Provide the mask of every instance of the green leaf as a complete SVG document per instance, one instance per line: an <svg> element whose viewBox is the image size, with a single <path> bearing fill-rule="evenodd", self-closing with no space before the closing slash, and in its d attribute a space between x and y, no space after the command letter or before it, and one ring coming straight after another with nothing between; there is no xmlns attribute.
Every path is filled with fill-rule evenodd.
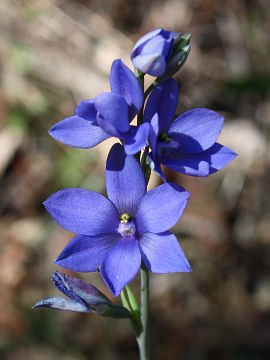
<svg viewBox="0 0 270 360"><path fill-rule="evenodd" d="M136 298L129 286L127 286L122 290L121 295L121 297L124 307L128 309L131 313L135 321L140 322L140 308Z"/></svg>

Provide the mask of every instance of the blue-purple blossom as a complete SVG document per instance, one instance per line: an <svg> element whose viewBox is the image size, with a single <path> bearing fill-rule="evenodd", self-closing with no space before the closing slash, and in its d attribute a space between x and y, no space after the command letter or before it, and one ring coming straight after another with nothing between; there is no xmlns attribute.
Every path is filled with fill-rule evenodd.
<svg viewBox="0 0 270 360"><path fill-rule="evenodd" d="M66 229L77 234L67 245L55 262L58 265L71 270L81 272L90 272L100 270L101 275L114 296L118 296L121 291L135 276L140 268L142 259L149 270L155 273L182 272L190 272L190 266L175 236L167 230L177 223L183 212L190 194L180 186L172 183L166 183L147 192L145 177L140 165L134 157L126 155L123 147L118 143L113 146L108 156L106 168L106 183L108 199L101 194L88 190L71 188L58 191L46 200L44 204L47 210L57 223Z"/></svg>
<svg viewBox="0 0 270 360"><path fill-rule="evenodd" d="M79 312L87 312L85 313L94 312L104 316L108 316L120 318L124 318L130 317L130 313L126 309L119 305L115 305L101 292L91 284L85 281L57 271L52 276L52 281L57 289L68 297L55 296L43 299L34 305L33 308L38 308L43 307L64 310Z"/></svg>
<svg viewBox="0 0 270 360"><path fill-rule="evenodd" d="M119 59L113 62L110 75L111 92L103 93L93 99L83 101L75 108L74 115L63 120L57 123L50 129L49 134L55 139L69 146L81 148L90 148L111 137L119 138L124 143L126 154L134 154L141 150L146 145L149 132L149 124L145 123L137 127L130 125L131 121L139 111L143 104L143 93L139 82L131 70Z"/></svg>
<svg viewBox="0 0 270 360"><path fill-rule="evenodd" d="M131 57L134 67L146 74L158 77L162 76L166 70L166 66L171 54L176 40L179 34L174 32L164 30L160 28L148 33L138 40L135 45L132 52Z"/></svg>
<svg viewBox="0 0 270 360"><path fill-rule="evenodd" d="M178 91L176 82L172 77L159 85L151 92L145 108L144 117L144 121L151 123L150 132L150 143L152 151L150 155L150 162L151 168L158 172L165 182L160 163L173 170L187 175L203 177L207 176L221 169L231 162L237 156L231 149L216 142L223 126L224 117L213 111L205 108L195 108L179 116L173 121L178 101Z"/></svg>

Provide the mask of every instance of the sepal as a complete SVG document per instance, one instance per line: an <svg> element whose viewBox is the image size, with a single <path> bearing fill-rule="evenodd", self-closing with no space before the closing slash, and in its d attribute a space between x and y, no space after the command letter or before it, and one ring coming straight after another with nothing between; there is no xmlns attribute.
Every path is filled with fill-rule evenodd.
<svg viewBox="0 0 270 360"><path fill-rule="evenodd" d="M188 57L191 48L189 43L191 38L191 33L186 33L188 34L179 34L179 36L175 43L172 53L169 60L167 64L166 71L164 75L158 78L158 82L160 83L169 78L173 76L184 64Z"/></svg>

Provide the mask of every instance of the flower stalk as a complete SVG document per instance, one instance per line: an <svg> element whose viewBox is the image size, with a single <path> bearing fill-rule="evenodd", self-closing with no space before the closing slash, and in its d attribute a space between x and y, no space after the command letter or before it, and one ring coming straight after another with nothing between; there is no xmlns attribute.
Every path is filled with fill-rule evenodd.
<svg viewBox="0 0 270 360"><path fill-rule="evenodd" d="M144 75L140 70L136 69L135 70L135 75L139 81L140 85L141 85L142 91L144 91ZM144 100L141 108L137 115L137 126L141 125L143 122L143 116L144 104Z"/></svg>
<svg viewBox="0 0 270 360"><path fill-rule="evenodd" d="M149 273L146 267L142 261L140 273L141 279L141 295L140 318L140 331L139 336L136 337L139 349L140 360L150 360L149 339L149 291ZM147 162L147 157L144 151L140 164L143 171L146 179L146 183L148 184L150 178L151 170L149 165ZM135 74L139 81L143 92L144 93L144 74L139 70L135 68ZM137 116L137 124L138 126L143 123L143 119L144 101L142 107ZM146 98L144 94L144 100Z"/></svg>
<svg viewBox="0 0 270 360"><path fill-rule="evenodd" d="M140 360L149 360L150 358L149 339L149 273L147 269L144 264L143 264L140 271L141 279L141 332L139 338L137 339L138 343L140 356Z"/></svg>

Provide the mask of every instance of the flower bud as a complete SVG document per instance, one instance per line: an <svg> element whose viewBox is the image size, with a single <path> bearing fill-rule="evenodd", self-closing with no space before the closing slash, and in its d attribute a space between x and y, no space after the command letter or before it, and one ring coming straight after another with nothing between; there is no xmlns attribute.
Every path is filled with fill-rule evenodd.
<svg viewBox="0 0 270 360"><path fill-rule="evenodd" d="M152 31L145 35L140 39L136 43L134 47L131 55L131 59L135 68L141 70L144 74L148 73L147 74L158 77L162 76L166 70L167 63L172 53L175 42L178 38L180 34L173 32L164 30L160 28Z"/></svg>
<svg viewBox="0 0 270 360"><path fill-rule="evenodd" d="M52 280L57 289L67 296L67 298L56 296L43 299L34 305L33 308L39 308L43 307L80 312L85 312L87 313L94 312L102 316L117 318L129 318L131 315L129 311L120 305L114 304L101 292L97 288L85 281L62 273L56 271L52 276Z"/></svg>
<svg viewBox="0 0 270 360"><path fill-rule="evenodd" d="M166 80L174 76L174 75L184 64L190 52L190 47L189 43L191 38L191 33L186 33L188 34L179 34L178 38L176 39L174 47L171 55L170 58L167 63L166 72L160 77L156 80L159 84Z"/></svg>

